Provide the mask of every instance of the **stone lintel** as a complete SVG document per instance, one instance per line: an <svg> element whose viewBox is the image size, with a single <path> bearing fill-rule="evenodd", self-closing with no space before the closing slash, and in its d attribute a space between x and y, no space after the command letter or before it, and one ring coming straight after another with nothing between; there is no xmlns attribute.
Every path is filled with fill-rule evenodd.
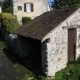
<svg viewBox="0 0 80 80"><path fill-rule="evenodd" d="M80 25L70 25L68 26L63 26L62 28L70 29L79 28L80 28Z"/></svg>

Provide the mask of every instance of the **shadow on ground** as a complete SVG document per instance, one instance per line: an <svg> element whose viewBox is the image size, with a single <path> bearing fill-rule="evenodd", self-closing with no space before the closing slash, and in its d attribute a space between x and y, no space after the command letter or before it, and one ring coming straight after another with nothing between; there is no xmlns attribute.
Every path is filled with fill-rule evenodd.
<svg viewBox="0 0 80 80"><path fill-rule="evenodd" d="M38 75L42 75L42 68L41 68L41 54L35 54L35 55L31 55L27 57L20 57L18 53L16 55L15 52L11 49L9 47L6 46L6 47L3 47L3 45L0 45L0 49L2 47L3 50L3 53L6 56L6 59L5 60L7 60L7 57L11 63L8 63L14 67L15 66L13 64L19 63L20 65L23 65L23 67L25 67L26 68L26 70L28 70L31 71L33 74L35 74L36 78L38 78ZM0 40L1 42L5 42L4 38L3 38L4 36L0 36ZM23 73L19 73L19 75L22 75L22 74L24 75ZM23 70L22 67L18 67ZM28 75L28 72L27 72ZM12 63L14 63L12 64ZM12 80L14 80L12 79ZM5 66L6 67L6 66ZM9 68L10 68L10 67ZM21 71L22 72L22 71ZM16 75L16 74L15 75ZM37 80L38 80L38 79Z"/></svg>
<svg viewBox="0 0 80 80"><path fill-rule="evenodd" d="M41 63L41 55L40 54L32 55L31 55L27 57L23 57L23 58L19 56L19 54L14 55L14 52L9 48L4 48L3 51L4 53L7 57L12 63L18 63L24 66L25 68L26 66L26 69L30 70L32 72L37 76L42 74Z"/></svg>

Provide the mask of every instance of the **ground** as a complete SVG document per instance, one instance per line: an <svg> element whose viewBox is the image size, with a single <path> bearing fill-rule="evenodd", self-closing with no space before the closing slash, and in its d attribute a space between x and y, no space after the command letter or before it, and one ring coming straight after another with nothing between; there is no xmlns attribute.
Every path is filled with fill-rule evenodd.
<svg viewBox="0 0 80 80"><path fill-rule="evenodd" d="M17 55L12 54L15 53L9 48L4 44L6 44L2 39L2 37L0 37L0 80L26 80L22 78L24 78L26 74L30 73L30 71L23 66L22 61L21 61L19 56ZM31 79L25 79L28 80L33 80Z"/></svg>
<svg viewBox="0 0 80 80"><path fill-rule="evenodd" d="M41 54L38 53L34 55L31 55L27 57L23 57L23 58L19 56L18 52L16 55L14 52L13 50L12 52L12 49L6 45L6 43L3 37L4 36L0 36L0 80L53 80L53 77L47 77L42 74L41 59Z"/></svg>

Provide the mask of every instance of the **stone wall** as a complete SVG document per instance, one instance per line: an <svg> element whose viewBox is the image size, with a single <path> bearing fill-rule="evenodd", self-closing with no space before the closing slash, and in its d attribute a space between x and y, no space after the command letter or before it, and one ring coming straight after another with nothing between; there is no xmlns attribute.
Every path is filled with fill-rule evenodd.
<svg viewBox="0 0 80 80"><path fill-rule="evenodd" d="M47 1L48 0L13 0L13 13L15 16L16 14L19 22L20 24L22 20L22 17L29 16L27 17L31 17L31 19L33 19L38 16L45 12L50 11L49 5ZM33 3L33 12L24 12L24 3ZM22 10L20 12L17 7L19 6L22 6Z"/></svg>
<svg viewBox="0 0 80 80"><path fill-rule="evenodd" d="M18 39L19 43L18 41L19 49L19 53L21 57L25 57L31 55L35 54L33 55L38 54L42 53L41 52L41 41L31 38L18 35Z"/></svg>
<svg viewBox="0 0 80 80"><path fill-rule="evenodd" d="M0 14L2 12L1 7L0 5Z"/></svg>
<svg viewBox="0 0 80 80"><path fill-rule="evenodd" d="M17 35L13 34L9 34L7 31L5 35L5 40L6 42L10 49L11 48L15 53L13 54L18 54L19 52L18 46L18 42Z"/></svg>
<svg viewBox="0 0 80 80"><path fill-rule="evenodd" d="M71 28L75 28L76 30L74 37L75 40L74 41L75 46L76 44L75 51L76 49L75 54L75 58L79 57L80 55L80 30L79 26L77 29L76 25L80 25L80 10L78 13L78 11L76 12L69 17L63 22L60 24L53 30L44 37L42 41L42 65L43 73L47 76L54 76L56 72L61 70L61 69L65 68L68 61L68 29ZM46 39L50 39L50 42L46 42ZM65 27L65 28L62 27L66 26Z"/></svg>
<svg viewBox="0 0 80 80"><path fill-rule="evenodd" d="M80 55L80 28L77 28L77 34L76 38L77 36L76 43L76 60Z"/></svg>
<svg viewBox="0 0 80 80"><path fill-rule="evenodd" d="M42 69L43 67L43 73L44 71L45 75L50 76L54 76L56 72L60 70L65 67L66 67L66 64L68 60L67 59L67 29L64 29L58 28L52 32L48 37L49 39L50 37L50 42L46 43L45 41L43 42L42 43L42 67L43 65Z"/></svg>
<svg viewBox="0 0 80 80"><path fill-rule="evenodd" d="M41 53L42 57L42 68L43 70L42 71L44 75L47 75L48 71L47 67L48 69L48 63L47 59L48 55L47 50L47 44L44 42L42 42L41 52L42 54Z"/></svg>

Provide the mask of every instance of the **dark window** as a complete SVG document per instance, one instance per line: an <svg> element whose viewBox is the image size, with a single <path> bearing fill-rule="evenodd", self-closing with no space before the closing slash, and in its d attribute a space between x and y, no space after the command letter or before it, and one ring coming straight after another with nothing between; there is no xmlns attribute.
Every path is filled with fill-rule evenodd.
<svg viewBox="0 0 80 80"><path fill-rule="evenodd" d="M18 6L18 10L21 11L22 10L22 6Z"/></svg>
<svg viewBox="0 0 80 80"><path fill-rule="evenodd" d="M33 4L31 3L24 3L24 12L33 12Z"/></svg>

